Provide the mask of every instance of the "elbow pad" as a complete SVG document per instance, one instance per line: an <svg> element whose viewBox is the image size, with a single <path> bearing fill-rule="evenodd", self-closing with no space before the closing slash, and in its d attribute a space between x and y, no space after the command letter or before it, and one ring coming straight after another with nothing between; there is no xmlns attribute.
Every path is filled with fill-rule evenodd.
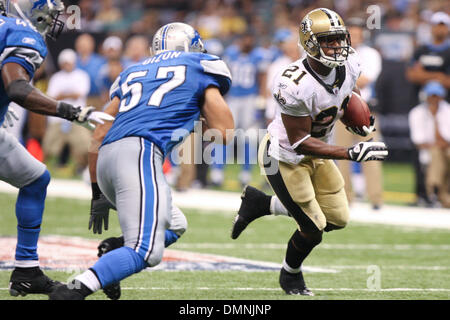
<svg viewBox="0 0 450 320"><path fill-rule="evenodd" d="M10 84L6 89L6 93L10 100L22 106L24 103L29 94L33 91L34 88L27 80L21 79L11 82Z"/></svg>

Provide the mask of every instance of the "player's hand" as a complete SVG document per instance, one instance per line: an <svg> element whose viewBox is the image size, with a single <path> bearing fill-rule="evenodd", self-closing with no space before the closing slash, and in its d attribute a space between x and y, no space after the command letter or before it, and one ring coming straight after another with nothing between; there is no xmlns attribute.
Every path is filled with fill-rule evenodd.
<svg viewBox="0 0 450 320"><path fill-rule="evenodd" d="M378 161L383 161L388 155L388 150L386 146L383 142L373 142L369 140L369 141L357 143L352 147L348 149L348 153L350 160L358 162L375 160Z"/></svg>
<svg viewBox="0 0 450 320"><path fill-rule="evenodd" d="M2 125L4 127L2 128L12 127L14 126L14 122L20 120L19 119L19 118L12 107L8 107L8 109L5 115L4 121ZM15 121L14 120L15 118Z"/></svg>
<svg viewBox="0 0 450 320"><path fill-rule="evenodd" d="M94 234L101 234L103 226L104 224L104 231L108 230L109 224L109 209L115 209L114 205L110 203L108 199L104 196L99 187L97 183L92 183L92 195L89 225L88 229L93 229Z"/></svg>
<svg viewBox="0 0 450 320"><path fill-rule="evenodd" d="M347 130L353 134L365 137L372 133L372 132L376 131L374 124L375 120L375 118L372 114L370 117L370 127L364 126L362 128L358 127L346 127Z"/></svg>
<svg viewBox="0 0 450 320"><path fill-rule="evenodd" d="M104 224L104 231L108 230L109 222L109 210L115 208L102 193L99 198L91 200L91 207L89 225L89 231L92 227L94 234L99 233L97 234L102 234L102 228Z"/></svg>
<svg viewBox="0 0 450 320"><path fill-rule="evenodd" d="M94 130L97 124L104 124L104 121L112 121L116 118L108 114L103 112L95 111L95 107L90 106L82 108L80 106L79 112L76 116L75 120L77 123L90 130Z"/></svg>

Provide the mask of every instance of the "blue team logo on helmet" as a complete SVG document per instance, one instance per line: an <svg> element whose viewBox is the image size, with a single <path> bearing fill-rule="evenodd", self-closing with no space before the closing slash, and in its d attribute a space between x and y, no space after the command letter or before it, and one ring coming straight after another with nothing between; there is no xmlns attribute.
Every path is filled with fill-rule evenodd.
<svg viewBox="0 0 450 320"><path fill-rule="evenodd" d="M39 10L43 9L43 7L47 4L47 0L37 0L39 1L35 1L30 11L32 12L36 9L40 9ZM51 0L52 4L54 4L53 0L52 2Z"/></svg>
<svg viewBox="0 0 450 320"><path fill-rule="evenodd" d="M204 47L204 45L201 38L200 34L195 30L195 33L193 39L192 37L191 46L190 44L191 48L197 49L195 50L201 52L205 50Z"/></svg>

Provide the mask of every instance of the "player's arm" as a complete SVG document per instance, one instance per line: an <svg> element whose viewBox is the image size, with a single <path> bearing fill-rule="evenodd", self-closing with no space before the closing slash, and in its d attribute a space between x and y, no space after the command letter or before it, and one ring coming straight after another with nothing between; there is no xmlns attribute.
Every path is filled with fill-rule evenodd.
<svg viewBox="0 0 450 320"><path fill-rule="evenodd" d="M348 149L344 147L330 145L316 138L311 137L312 119L310 116L304 116L300 117L289 115L282 113L281 116L285 128L290 142L293 147L295 147L295 151L300 154L313 156L322 158L335 159L345 159L349 160ZM327 117L324 122L329 120Z"/></svg>
<svg viewBox="0 0 450 320"><path fill-rule="evenodd" d="M102 143L104 138L111 127L113 122L107 122L103 124L97 125L92 135L90 144L88 150L88 160L90 177L92 183L97 183L96 171L96 167L98 156L98 152L99 148ZM105 113L115 117L118 113L120 101L119 98L115 97L104 110Z"/></svg>
<svg viewBox="0 0 450 320"><path fill-rule="evenodd" d="M88 121L92 121L96 123L103 123L103 120L114 120L107 117L103 117L103 113L99 112L94 112L95 107L76 107L70 104L56 100L46 95L30 84L30 78L28 72L21 65L11 62L2 66L1 71L2 78L6 92L10 100L31 111L41 114L55 116L71 121L76 121L80 123L85 123Z"/></svg>
<svg viewBox="0 0 450 320"><path fill-rule="evenodd" d="M109 211L111 209L115 209L114 207L106 198L102 193L97 183L97 171L96 171L98 156L98 152L99 148L102 143L104 138L112 125L112 122L105 122L107 123L97 125L92 135L90 144L88 150L88 164L91 181L92 195L89 224L88 229L93 229L94 234L102 234L102 226L104 223L104 229L108 231ZM105 113L115 118L119 110L120 99L116 96L104 110Z"/></svg>
<svg viewBox="0 0 450 320"><path fill-rule="evenodd" d="M287 132L288 138L295 151L300 154L312 156L325 159L350 160L359 162L363 161L376 160L382 161L388 154L385 144L381 142L361 142L349 148L345 147L330 145L316 138L310 136L312 124L312 120L310 116L297 117L281 113L282 120ZM327 117L322 121L325 123L331 120Z"/></svg>
<svg viewBox="0 0 450 320"><path fill-rule="evenodd" d="M226 144L232 139L234 132L234 120L231 112L227 104L221 94L218 88L214 86L210 86L205 90L204 97L204 103L202 109L202 115L205 119L206 123L204 123L207 129L217 129L223 138L223 141L214 141L217 143L221 143Z"/></svg>

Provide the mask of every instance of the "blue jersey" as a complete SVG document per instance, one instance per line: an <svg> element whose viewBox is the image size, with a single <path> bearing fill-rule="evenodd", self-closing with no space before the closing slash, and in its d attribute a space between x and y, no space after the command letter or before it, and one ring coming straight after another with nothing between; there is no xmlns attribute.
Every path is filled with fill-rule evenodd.
<svg viewBox="0 0 450 320"><path fill-rule="evenodd" d="M23 20L17 18L0 16L0 69L7 63L16 63L22 66L28 73L31 80L35 72L43 62L47 54L47 48L43 37L36 30L36 29ZM10 101L6 93L2 78L0 76L0 125L3 123Z"/></svg>
<svg viewBox="0 0 450 320"><path fill-rule="evenodd" d="M169 153L173 147L184 139L194 128L194 122L199 119L202 102L205 89L210 86L218 87L222 95L227 92L231 83L231 75L226 65L219 57L207 54L172 51L167 51L154 56L141 63L130 67L122 72L111 88L110 94L111 98L118 97L120 101L119 111L113 124L103 141L104 145L129 136L136 136L146 138L158 146L165 156Z"/></svg>
<svg viewBox="0 0 450 320"><path fill-rule="evenodd" d="M258 73L266 71L269 62L261 50L255 49L248 53L243 53L237 46L233 45L225 49L224 59L230 68L233 79L233 83L230 89L229 96L240 97L250 95L259 95L259 88Z"/></svg>

